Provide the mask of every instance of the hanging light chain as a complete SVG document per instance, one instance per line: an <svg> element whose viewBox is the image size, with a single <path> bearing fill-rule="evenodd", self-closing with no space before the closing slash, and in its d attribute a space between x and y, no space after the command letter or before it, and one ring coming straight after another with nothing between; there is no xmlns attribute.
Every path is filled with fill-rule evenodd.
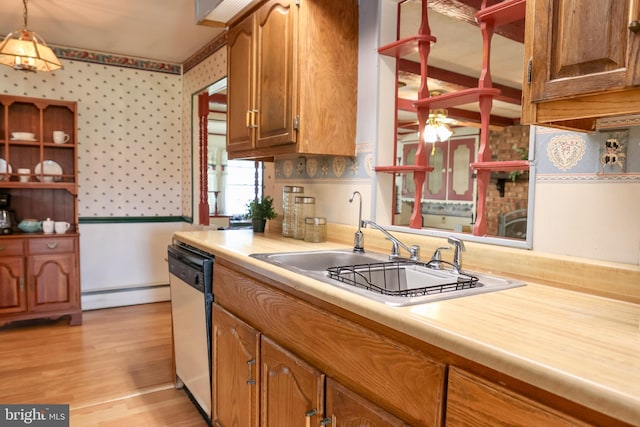
<svg viewBox="0 0 640 427"><path fill-rule="evenodd" d="M23 10L24 28L27 29L28 29L28 13L27 4L28 0L23 0L24 10Z"/></svg>

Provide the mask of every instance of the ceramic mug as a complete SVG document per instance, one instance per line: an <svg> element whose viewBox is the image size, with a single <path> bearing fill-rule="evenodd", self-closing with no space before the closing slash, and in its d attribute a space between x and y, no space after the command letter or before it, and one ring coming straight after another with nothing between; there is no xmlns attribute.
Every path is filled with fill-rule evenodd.
<svg viewBox="0 0 640 427"><path fill-rule="evenodd" d="M57 144L62 144L68 142L70 138L70 136L62 131L53 131L53 142Z"/></svg>
<svg viewBox="0 0 640 427"><path fill-rule="evenodd" d="M45 219L47 220L42 221L42 229L45 234L52 234L54 231L54 221L49 218Z"/></svg>
<svg viewBox="0 0 640 427"><path fill-rule="evenodd" d="M16 171L18 171L19 177L19 181L22 182L29 182L30 180L30 173L31 173L30 169L26 168L20 168Z"/></svg>
<svg viewBox="0 0 640 427"><path fill-rule="evenodd" d="M54 226L56 234L63 234L70 228L70 224L68 222L60 221L56 221Z"/></svg>

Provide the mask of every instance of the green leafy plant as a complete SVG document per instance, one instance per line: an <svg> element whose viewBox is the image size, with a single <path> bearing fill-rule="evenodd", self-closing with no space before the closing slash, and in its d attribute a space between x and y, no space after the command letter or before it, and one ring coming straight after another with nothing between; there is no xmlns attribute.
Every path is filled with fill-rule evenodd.
<svg viewBox="0 0 640 427"><path fill-rule="evenodd" d="M277 214L273 207L273 200L271 196L266 196L261 199L257 198L247 204L248 211L245 216L246 218L254 220L270 220L276 218Z"/></svg>
<svg viewBox="0 0 640 427"><path fill-rule="evenodd" d="M518 147L514 145L512 148L514 151L520 155L520 160L528 160L529 155L528 151L529 150L524 148ZM511 181L514 182L517 180L520 175L524 173L523 171L511 171L508 176Z"/></svg>

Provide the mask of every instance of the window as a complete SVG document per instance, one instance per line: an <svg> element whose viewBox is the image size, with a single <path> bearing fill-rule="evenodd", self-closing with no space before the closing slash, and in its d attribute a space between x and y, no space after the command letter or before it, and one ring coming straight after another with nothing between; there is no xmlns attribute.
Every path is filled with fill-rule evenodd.
<svg viewBox="0 0 640 427"><path fill-rule="evenodd" d="M247 204L255 198L262 186L262 162L250 160L229 160L225 166L215 165L210 163L208 169L209 206L211 215L216 214L216 191L218 199L217 204L218 214L229 216L233 218L240 218L247 212Z"/></svg>

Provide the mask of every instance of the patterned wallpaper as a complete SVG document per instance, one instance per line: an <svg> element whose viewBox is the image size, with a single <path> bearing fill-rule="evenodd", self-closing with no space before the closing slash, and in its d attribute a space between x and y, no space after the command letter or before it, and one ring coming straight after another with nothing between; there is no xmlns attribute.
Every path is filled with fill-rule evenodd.
<svg viewBox="0 0 640 427"><path fill-rule="evenodd" d="M192 208L193 202L192 195L192 178L193 174L192 169L192 114L191 107L193 94L203 91L204 89L227 75L226 47L218 50L210 56L187 71L183 76L182 121L182 150L181 154L182 182L182 211L184 216L189 217L193 216Z"/></svg>
<svg viewBox="0 0 640 427"><path fill-rule="evenodd" d="M541 127L536 127L535 155L537 172L536 179L540 181L553 181L564 182L568 181L613 182L640 182L640 128L636 126L626 128L606 129L597 132L587 133L579 133Z"/></svg>
<svg viewBox="0 0 640 427"><path fill-rule="evenodd" d="M78 163L79 185L78 205L80 217L181 216L181 180L182 157L181 146L182 77L175 74L63 59L64 69L50 74L39 73L35 74L20 72L4 67L0 70L1 93L33 97L78 101Z"/></svg>

